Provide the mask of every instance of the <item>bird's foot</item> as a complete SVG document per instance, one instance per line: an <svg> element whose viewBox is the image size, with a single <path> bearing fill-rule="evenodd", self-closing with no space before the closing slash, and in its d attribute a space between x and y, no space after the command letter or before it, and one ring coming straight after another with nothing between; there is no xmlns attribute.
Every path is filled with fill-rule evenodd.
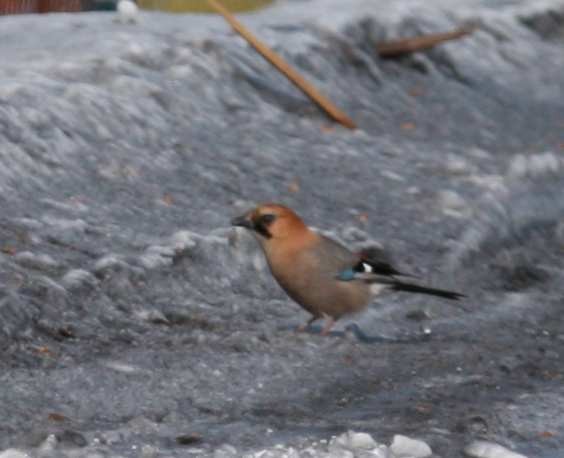
<svg viewBox="0 0 564 458"><path fill-rule="evenodd" d="M312 316L307 322L301 325L296 327L296 332L298 332L302 333L308 331L313 323L320 318L316 316Z"/></svg>
<svg viewBox="0 0 564 458"><path fill-rule="evenodd" d="M344 334L340 331L333 331L329 330L324 334L323 331L324 328L317 324L306 323L301 325L284 325L279 327L277 329L286 331L290 330L296 333L305 333L318 335L332 335L330 336L336 335L338 336Z"/></svg>
<svg viewBox="0 0 564 458"><path fill-rule="evenodd" d="M289 324L285 325L278 326L278 330L288 331L292 331L296 333L320 333L320 327L316 325L304 324L298 325L294 325Z"/></svg>
<svg viewBox="0 0 564 458"><path fill-rule="evenodd" d="M327 336L330 332L335 323L335 319L331 316L325 315L324 318L325 320L324 325L321 331L321 335L323 336Z"/></svg>

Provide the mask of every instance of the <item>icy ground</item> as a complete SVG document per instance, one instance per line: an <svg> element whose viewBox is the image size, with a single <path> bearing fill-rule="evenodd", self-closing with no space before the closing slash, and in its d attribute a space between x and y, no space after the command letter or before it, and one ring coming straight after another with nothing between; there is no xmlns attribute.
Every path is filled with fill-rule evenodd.
<svg viewBox="0 0 564 458"><path fill-rule="evenodd" d="M332 124L215 17L143 13L138 24L116 23L111 13L0 17L0 413L0 457L324 457L410 456L393 448L399 434L422 453L429 447L435 457L454 458L461 456L558 458L564 449L564 66L564 0L498 2L313 0L285 2L241 19L294 64L361 126L353 132ZM381 297L366 313L343 321L332 338L288 330L306 317L274 284L251 237L228 227L230 218L258 201L279 200L295 208L310 224L352 245L373 240L391 250L399 265L432 284L467 293L462 309L440 300L399 294ZM383 61L374 54L375 41L449 29L469 19L481 25L473 35L407 58ZM364 344L349 330L354 321L364 333L403 338L402 344Z"/></svg>

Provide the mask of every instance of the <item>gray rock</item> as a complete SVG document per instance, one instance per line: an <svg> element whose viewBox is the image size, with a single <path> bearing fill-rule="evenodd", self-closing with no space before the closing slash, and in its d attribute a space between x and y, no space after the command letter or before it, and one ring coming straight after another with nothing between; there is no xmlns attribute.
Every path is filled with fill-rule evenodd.
<svg viewBox="0 0 564 458"><path fill-rule="evenodd" d="M383 454L386 448L376 443L370 434L359 432L349 431L333 438L330 442L328 448L329 452L333 454L345 454L350 453L355 456L361 453L367 454L373 456L379 456Z"/></svg>
<svg viewBox="0 0 564 458"><path fill-rule="evenodd" d="M79 288L83 286L88 286L93 287L98 284L98 280L93 274L88 271L81 269L73 269L66 273L61 280L61 282L65 288L73 289L74 288Z"/></svg>
<svg viewBox="0 0 564 458"><path fill-rule="evenodd" d="M394 435L392 443L389 448L395 458L424 458L432 455L431 447L423 441L411 438L401 435Z"/></svg>
<svg viewBox="0 0 564 458"><path fill-rule="evenodd" d="M236 448L228 444L224 444L219 448L215 450L213 454L213 458L234 458L238 456L238 452Z"/></svg>
<svg viewBox="0 0 564 458"><path fill-rule="evenodd" d="M458 193L452 190L443 190L438 193L438 201L439 205L444 212L448 214L456 214L463 215L468 213L468 205L464 198Z"/></svg>
<svg viewBox="0 0 564 458"><path fill-rule="evenodd" d="M476 170L476 167L463 158L458 156L450 155L447 159L445 166L446 172L452 175L468 175L472 173Z"/></svg>
<svg viewBox="0 0 564 458"><path fill-rule="evenodd" d="M22 265L22 266L44 271L54 269L60 267L60 263L55 260L54 258L47 254L38 254L27 251L17 253L14 257L15 261Z"/></svg>
<svg viewBox="0 0 564 458"><path fill-rule="evenodd" d="M464 452L466 456L473 458L527 458L526 456L512 451L498 444L492 442L482 441L475 441L464 448Z"/></svg>
<svg viewBox="0 0 564 458"><path fill-rule="evenodd" d="M38 450L38 454L41 456L49 457L53 456L53 453L58 446L59 440L55 434L49 434L42 444L39 445Z"/></svg>
<svg viewBox="0 0 564 458"><path fill-rule="evenodd" d="M0 453L0 458L31 458L33 457L29 454L20 450L11 448L4 451Z"/></svg>
<svg viewBox="0 0 564 458"><path fill-rule="evenodd" d="M363 451L362 450L356 453L356 458L394 458L391 453L388 447L382 444L381 444L369 450Z"/></svg>
<svg viewBox="0 0 564 458"><path fill-rule="evenodd" d="M560 169L564 166L562 159L552 152L545 152L545 153L529 155L518 155L512 160L509 172L510 176L517 178L520 178L528 176L537 176L549 173L558 173Z"/></svg>
<svg viewBox="0 0 564 458"><path fill-rule="evenodd" d="M147 444L142 446L141 451L141 458L157 458L159 455L159 449L155 447Z"/></svg>
<svg viewBox="0 0 564 458"><path fill-rule="evenodd" d="M374 440L370 434L359 432L349 432L349 444L352 449L360 450L364 449L364 450L376 448L378 445Z"/></svg>

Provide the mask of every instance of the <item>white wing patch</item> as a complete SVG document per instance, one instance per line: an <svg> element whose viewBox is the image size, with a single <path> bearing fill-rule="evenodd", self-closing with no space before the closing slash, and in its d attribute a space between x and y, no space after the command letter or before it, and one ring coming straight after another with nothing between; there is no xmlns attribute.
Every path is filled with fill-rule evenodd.
<svg viewBox="0 0 564 458"><path fill-rule="evenodd" d="M362 270L365 273L372 273L373 271L373 269L371 265L365 262L361 262Z"/></svg>

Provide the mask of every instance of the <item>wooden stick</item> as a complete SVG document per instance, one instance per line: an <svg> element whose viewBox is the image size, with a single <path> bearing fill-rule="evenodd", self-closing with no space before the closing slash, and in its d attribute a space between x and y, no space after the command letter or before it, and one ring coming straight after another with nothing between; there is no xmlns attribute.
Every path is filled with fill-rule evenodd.
<svg viewBox="0 0 564 458"><path fill-rule="evenodd" d="M448 32L424 35L417 37L378 43L376 47L378 54L382 57L395 57L410 53L428 49L446 41L458 39L471 33L478 27L474 25L467 25Z"/></svg>
<svg viewBox="0 0 564 458"><path fill-rule="evenodd" d="M276 53L271 49L260 41L244 26L217 0L207 0L211 7L224 17L234 30L239 34L268 61L291 81L296 86L310 98L332 118L344 126L354 130L357 126L351 119L324 96L310 83L295 70Z"/></svg>

